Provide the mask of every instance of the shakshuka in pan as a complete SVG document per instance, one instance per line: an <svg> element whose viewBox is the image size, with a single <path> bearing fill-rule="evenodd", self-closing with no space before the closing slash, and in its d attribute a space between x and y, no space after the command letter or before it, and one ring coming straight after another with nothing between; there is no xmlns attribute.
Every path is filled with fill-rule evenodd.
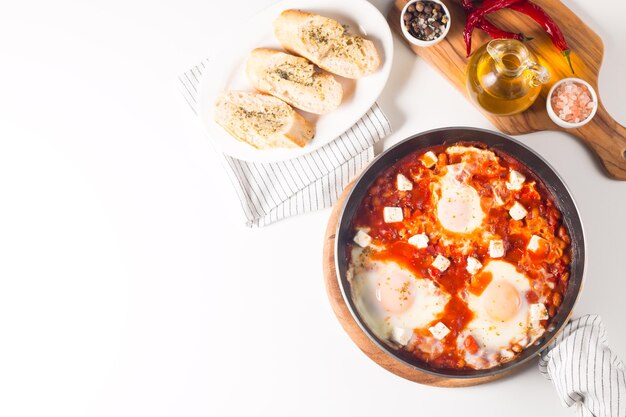
<svg viewBox="0 0 626 417"><path fill-rule="evenodd" d="M546 187L521 163L511 156L475 143L458 143L451 146L441 145L409 154L384 171L374 182L363 199L352 221L353 241L348 247L350 295L363 321L378 338L439 369L487 369L512 359L544 333L560 305L568 285L570 257L570 238L559 211Z"/></svg>

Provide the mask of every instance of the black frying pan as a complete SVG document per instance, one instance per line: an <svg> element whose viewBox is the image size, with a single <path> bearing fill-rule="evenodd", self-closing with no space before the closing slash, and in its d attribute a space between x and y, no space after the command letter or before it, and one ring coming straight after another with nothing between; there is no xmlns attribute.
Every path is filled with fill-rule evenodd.
<svg viewBox="0 0 626 417"><path fill-rule="evenodd" d="M461 127L452 127L432 130L415 135L397 144L377 157L356 180L353 188L347 197L339 219L335 243L336 268L340 287L346 304L352 315L361 328L378 347L399 361L420 371L444 377L455 378L475 378L498 374L520 366L538 355L564 326L569 318L582 286L586 263L585 241L583 227L578 210L570 192L563 181L547 162L533 151L514 139L502 134L482 129ZM405 353L391 347L375 335L364 323L357 311L351 297L350 285L346 277L348 262L346 255L346 245L352 242L353 234L351 223L361 202L367 191L380 173L408 154L416 150L443 144L450 145L456 142L481 142L496 151L501 151L514 157L525 165L541 179L560 210L571 239L571 257L569 285L561 306L544 335L532 345L523 350L515 359L490 369L478 370L447 370L437 369Z"/></svg>

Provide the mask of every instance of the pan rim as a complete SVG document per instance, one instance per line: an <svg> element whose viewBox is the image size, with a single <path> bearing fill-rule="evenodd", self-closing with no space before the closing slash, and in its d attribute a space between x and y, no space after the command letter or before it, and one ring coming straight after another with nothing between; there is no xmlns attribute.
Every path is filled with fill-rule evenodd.
<svg viewBox="0 0 626 417"><path fill-rule="evenodd" d="M579 207L570 188L556 169L537 152L520 141L502 133L486 129L463 126L452 126L432 129L416 133L405 138L382 152L370 162L366 168L357 176L342 205L335 232L334 253L335 274L343 300L352 318L367 337L379 349L392 359L416 371L443 378L465 380L497 375L503 376L515 370L519 370L526 364L542 354L559 335L570 320L584 286L588 264L587 259L588 255L586 234ZM557 327L553 327L552 321L545 332L552 332L549 338L542 337L540 346L532 353L521 359L505 362L490 368L478 370L466 370L473 373L448 373L456 370L437 370L419 366L406 360L399 355L395 354L391 347L385 344L367 327L358 314L341 276L339 244L343 242L339 238L341 228L345 220L346 210L352 202L351 200L356 189L367 173L384 157L406 142L420 137L455 130L471 131L480 134L495 135L526 150L539 160L558 180L571 201L574 212L578 221L581 241L576 243L582 248L583 256L577 261L582 263L582 268L580 272L580 283L569 308L565 313L565 317ZM547 180L538 174L536 169L529 167L525 161L520 161L547 185ZM486 145L493 146L481 141L479 135L474 141ZM553 198L558 201L553 190L549 190ZM378 170L379 172L392 165L388 165ZM532 349L536 343L525 348ZM558 311L556 317L564 312ZM510 155L518 160L518 156Z"/></svg>

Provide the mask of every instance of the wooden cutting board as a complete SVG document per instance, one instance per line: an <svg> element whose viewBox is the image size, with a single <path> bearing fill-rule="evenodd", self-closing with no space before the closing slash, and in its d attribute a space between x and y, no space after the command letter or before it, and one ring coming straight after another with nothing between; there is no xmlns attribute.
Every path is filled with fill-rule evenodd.
<svg viewBox="0 0 626 417"><path fill-rule="evenodd" d="M500 27L515 32L520 32L535 39L526 43L538 57L541 64L549 68L552 76L551 82L543 87L541 96L529 110L517 115L501 117L482 112L496 128L507 134L517 135L546 130L565 131L581 139L594 151L610 176L620 180L626 180L626 128L614 120L608 113L599 97L599 107L594 119L584 126L576 129L563 129L551 121L546 111L546 95L553 83L560 79L572 76L565 59L553 45L541 27L528 17L510 10L502 10L490 15L490 20ZM452 25L448 34L444 40L434 46L422 48L410 44L403 36L400 25L400 12L408 0L396 0L387 16L391 27L417 55L433 66L463 94L467 97L465 83L467 59L462 34L465 22L465 13L459 4L450 0L442 0L450 10ZM536 3L543 7L561 27L572 53L572 61L577 77L584 79L591 84L599 95L598 84L598 76L604 53L603 43L599 36L559 0L537 0ZM473 52L490 39L486 34L476 28L473 37Z"/></svg>

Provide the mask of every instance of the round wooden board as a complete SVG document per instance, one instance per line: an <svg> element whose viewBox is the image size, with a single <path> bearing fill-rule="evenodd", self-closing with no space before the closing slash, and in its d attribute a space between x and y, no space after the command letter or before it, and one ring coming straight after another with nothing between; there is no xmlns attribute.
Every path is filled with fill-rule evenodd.
<svg viewBox="0 0 626 417"><path fill-rule="evenodd" d="M387 370L405 379L422 384L444 387L461 387L481 384L495 380L511 374L521 367L516 367L508 371L493 375L475 378L447 378L429 374L410 367L392 357L392 356L378 347L362 330L354 319L345 303L340 289L335 266L335 237L341 209L348 194L354 184L354 178L344 190L332 210L324 237L323 256L323 271L326 291L332 308L341 325L356 345L372 360Z"/></svg>

